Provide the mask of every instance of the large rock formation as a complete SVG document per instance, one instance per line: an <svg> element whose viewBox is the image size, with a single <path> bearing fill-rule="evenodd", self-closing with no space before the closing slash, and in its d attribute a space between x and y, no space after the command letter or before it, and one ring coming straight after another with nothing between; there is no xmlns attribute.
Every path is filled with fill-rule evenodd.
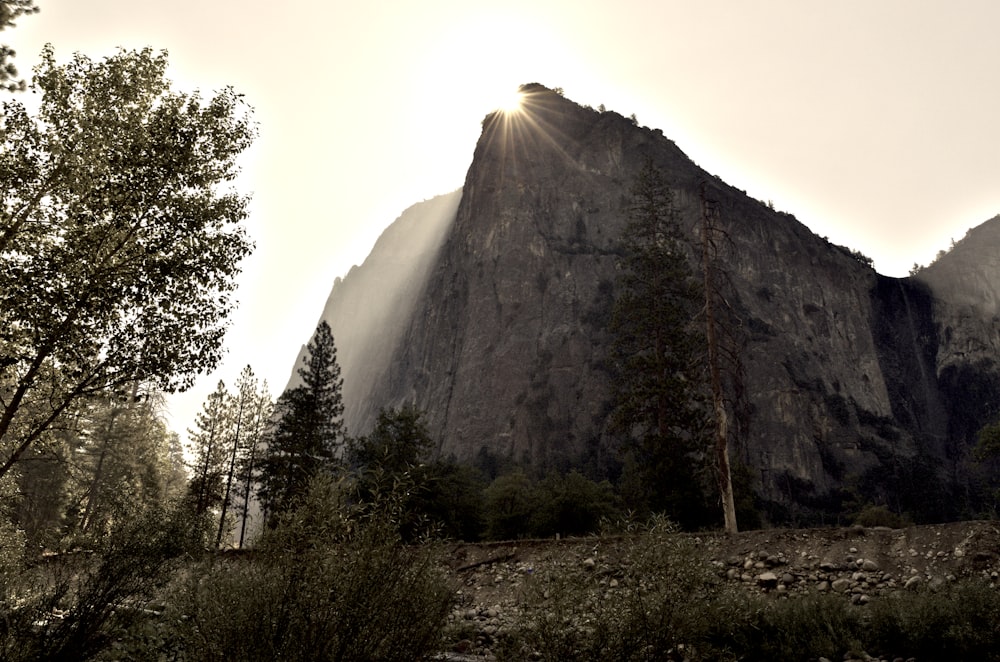
<svg viewBox="0 0 1000 662"><path fill-rule="evenodd" d="M989 221L916 278L898 279L878 275L860 256L816 236L792 216L774 210L698 168L672 141L617 114L584 108L541 86L528 85L521 112L489 114L462 192L440 202L442 243L416 252L429 258L418 268L411 254L395 261L412 270L391 285L382 281L383 247L378 244L367 262L335 286L323 315L333 325L344 369L349 430L364 433L381 407L413 403L424 410L440 452L468 462L484 452L539 464L562 465L608 453L609 374L607 321L615 292L617 243L625 222L631 182L647 158L654 160L675 191L683 230L696 256L702 197L712 200L731 242L724 256L733 287L732 302L743 320L745 381L749 402L749 428L736 453L754 472L760 497L780 507L781 517L836 508L846 485L872 498L898 500L900 485L954 471L976 429L997 413L998 335L1000 219ZM361 326L360 317L387 301L392 321ZM419 225L402 221L387 232L415 236ZM900 509L921 507L899 500ZM929 485L922 493L937 499Z"/></svg>

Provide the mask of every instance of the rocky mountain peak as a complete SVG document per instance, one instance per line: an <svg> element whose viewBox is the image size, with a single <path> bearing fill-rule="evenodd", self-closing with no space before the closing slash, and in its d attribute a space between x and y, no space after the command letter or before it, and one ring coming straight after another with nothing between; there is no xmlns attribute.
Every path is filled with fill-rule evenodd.
<svg viewBox="0 0 1000 662"><path fill-rule="evenodd" d="M697 256L702 195L709 197L731 242L724 258L733 287L731 302L740 315L748 415L745 437L733 440L733 455L750 468L758 495L773 516L789 521L836 511L850 486L875 503L895 498L898 509L920 509L930 518L947 516L948 474L954 475L977 427L996 415L1000 392L996 357L1000 220L978 227L951 252L912 280L882 277L856 254L816 236L791 215L775 211L696 166L671 140L618 114L582 107L540 84L523 85L521 110L488 114L461 193L408 210L384 236L412 237L427 225L436 239L417 251L423 259L397 253L399 243L376 246L367 262L335 286L324 312L340 348L349 431L365 433L380 408L412 404L424 410L440 454L471 462L484 453L553 468L606 463L615 450L607 429L610 396L607 325L616 287L616 258L633 179L648 158L662 171L674 192L683 234Z"/></svg>

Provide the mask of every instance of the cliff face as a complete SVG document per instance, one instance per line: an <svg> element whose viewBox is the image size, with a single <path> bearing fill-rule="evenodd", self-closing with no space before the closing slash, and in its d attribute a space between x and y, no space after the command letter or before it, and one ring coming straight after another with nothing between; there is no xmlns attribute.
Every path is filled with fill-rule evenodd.
<svg viewBox="0 0 1000 662"><path fill-rule="evenodd" d="M790 215L775 211L699 169L668 139L617 114L582 108L541 86L527 86L521 113L488 115L452 223L442 224L440 249L422 253L434 258L398 282L362 286L362 279L381 279L379 245L361 268L336 285L324 314L334 329L344 371L349 431L365 432L380 407L414 403L424 411L441 453L469 462L482 452L556 466L608 452L609 387L607 322L615 292L617 242L624 226L631 182L648 157L660 168L676 193L683 231L697 254L702 185L731 241L724 257L734 289L732 303L743 321L745 382L750 407L748 435L734 452L751 467L763 499L812 509L847 482L868 481L872 492L889 492L910 474L892 469L918 458L954 461L982 419L996 413L998 329L1000 218L978 229L974 250L989 243L994 249L967 255L963 244L912 280L882 277L848 251L819 238ZM357 316L384 299L393 313L388 340L356 324ZM972 370L981 405L970 418L968 374Z"/></svg>
<svg viewBox="0 0 1000 662"><path fill-rule="evenodd" d="M330 324L338 351L338 362L341 368L347 430L352 434L367 430L372 420L373 389L385 373L406 329L418 314L415 307L421 295L444 238L453 222L462 194L460 190L416 204L408 209L380 236L368 257L361 266L354 266L343 279L336 280L321 317ZM297 371L305 351L303 346L289 381L288 388L300 383Z"/></svg>
<svg viewBox="0 0 1000 662"><path fill-rule="evenodd" d="M924 285L932 293L933 323L937 346L933 364L948 414L946 433L949 459L960 457L963 443L972 440L977 430L988 422L994 422L1000 414L1000 270L1000 215L973 229L944 256L917 274L914 280Z"/></svg>

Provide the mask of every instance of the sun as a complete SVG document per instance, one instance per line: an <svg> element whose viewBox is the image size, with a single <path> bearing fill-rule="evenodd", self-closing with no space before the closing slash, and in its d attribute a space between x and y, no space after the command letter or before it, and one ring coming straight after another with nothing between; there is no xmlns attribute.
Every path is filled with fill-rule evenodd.
<svg viewBox="0 0 1000 662"><path fill-rule="evenodd" d="M511 92L500 98L498 108L502 113L516 113L521 109L524 96L520 90L511 91Z"/></svg>

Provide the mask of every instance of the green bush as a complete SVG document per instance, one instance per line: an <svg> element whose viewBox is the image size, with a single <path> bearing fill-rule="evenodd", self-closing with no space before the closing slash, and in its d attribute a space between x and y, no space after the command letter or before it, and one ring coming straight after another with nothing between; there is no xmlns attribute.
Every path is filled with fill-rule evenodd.
<svg viewBox="0 0 1000 662"><path fill-rule="evenodd" d="M621 515L612 486L608 481L597 483L574 470L564 475L553 474L542 480L537 489L539 503L530 521L532 534L538 537L545 537L555 535L584 535L596 532L603 520L616 519Z"/></svg>
<svg viewBox="0 0 1000 662"><path fill-rule="evenodd" d="M597 483L575 470L565 474L552 473L542 480L535 483L521 468L511 472L500 475L483 491L483 507L487 539L502 540L530 537L573 536L592 534L599 530L603 521L617 519L622 515L614 489L608 481Z"/></svg>
<svg viewBox="0 0 1000 662"><path fill-rule="evenodd" d="M906 518L891 511L884 505L875 506L869 504L862 509L855 519L854 523L866 527L871 527L882 526L892 528L903 528L912 524Z"/></svg>
<svg viewBox="0 0 1000 662"><path fill-rule="evenodd" d="M177 628L182 660L339 660L396 660L410 662L436 650L455 596L439 569L437 548L429 544L417 546L403 545L397 524L385 516L386 510L354 512L347 505L344 486L327 477L315 480L306 498L275 530L268 533L255 553L233 560L215 560L196 569L175 590L171 617Z"/></svg>
<svg viewBox="0 0 1000 662"><path fill-rule="evenodd" d="M93 539L94 549L87 552L61 556L43 563L23 567L19 576L4 585L4 603L0 607L0 660L89 660L104 654L123 633L145 619L144 607L169 580L182 561L203 549L206 531L202 521L193 517L187 509L179 505L171 508L152 507L137 514L119 510L113 519L115 524L107 535Z"/></svg>
<svg viewBox="0 0 1000 662"><path fill-rule="evenodd" d="M741 653L740 660L802 660L819 658L840 659L847 652L858 653L861 649L858 638L862 631L861 611L839 595L813 595L794 599L776 599L748 596L746 602L727 624L720 623L710 637L714 648Z"/></svg>
<svg viewBox="0 0 1000 662"><path fill-rule="evenodd" d="M504 540L526 537L530 535L532 518L539 504L538 490L524 471L520 470L498 476L484 491L484 507L487 539Z"/></svg>

